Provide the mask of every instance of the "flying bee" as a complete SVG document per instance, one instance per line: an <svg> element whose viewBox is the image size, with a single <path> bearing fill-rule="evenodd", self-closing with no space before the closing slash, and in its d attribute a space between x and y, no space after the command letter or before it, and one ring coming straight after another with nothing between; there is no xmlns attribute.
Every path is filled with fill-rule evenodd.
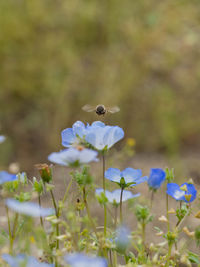
<svg viewBox="0 0 200 267"><path fill-rule="evenodd" d="M103 115L103 117L106 113L110 112L111 113L115 113L120 111L120 108L118 106L110 107L105 107L104 105L100 104L99 104L95 107L96 106L87 105L83 106L82 109L87 112L94 112L98 115L100 116Z"/></svg>

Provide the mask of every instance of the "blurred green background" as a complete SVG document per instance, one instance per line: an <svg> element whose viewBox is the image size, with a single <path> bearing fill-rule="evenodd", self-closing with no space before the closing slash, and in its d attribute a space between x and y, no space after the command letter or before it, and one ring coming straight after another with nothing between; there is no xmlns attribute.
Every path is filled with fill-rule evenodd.
<svg viewBox="0 0 200 267"><path fill-rule="evenodd" d="M107 123L117 124L125 129L126 137L135 137L137 145L137 151L163 153L174 155L186 149L195 150L200 146L200 119L199 112L200 90L199 86L200 74L200 0L140 0L136 1L130 0L70 0L66 1L58 0L0 0L0 133L8 137L5 143L1 145L0 161L5 165L13 161L19 162L23 168L27 168L34 163L45 161L47 154L61 148L60 131L78 120L91 122L98 119L95 114L89 114L82 111L81 107L86 104L93 104L118 105L122 111L106 118Z"/></svg>

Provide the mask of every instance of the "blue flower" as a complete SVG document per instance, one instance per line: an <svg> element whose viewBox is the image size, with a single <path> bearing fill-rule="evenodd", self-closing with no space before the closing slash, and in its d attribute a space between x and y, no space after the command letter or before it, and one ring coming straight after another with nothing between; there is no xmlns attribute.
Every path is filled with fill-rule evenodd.
<svg viewBox="0 0 200 267"><path fill-rule="evenodd" d="M0 185L4 183L14 181L18 179L17 176L18 175L7 173L9 172L4 171L0 171Z"/></svg>
<svg viewBox="0 0 200 267"><path fill-rule="evenodd" d="M90 149L84 149L80 150L71 147L71 148L63 150L59 152L56 152L52 153L48 156L48 160L54 163L64 166L79 166L79 164L86 164L92 161L98 161L97 156L98 153L97 152Z"/></svg>
<svg viewBox="0 0 200 267"><path fill-rule="evenodd" d="M109 180L114 182L124 188L129 186L133 186L144 182L147 181L148 177L147 176L143 177L142 176L142 171L139 169L127 168L122 171L116 168L110 168L105 171L105 178L109 179Z"/></svg>
<svg viewBox="0 0 200 267"><path fill-rule="evenodd" d="M131 234L129 229L127 227L123 226L122 226L116 230L116 235L115 242L117 251L119 251L121 253L125 253L125 252L129 245L131 240L130 239L130 234Z"/></svg>
<svg viewBox="0 0 200 267"><path fill-rule="evenodd" d="M36 259L34 257L23 254L19 254L16 256L12 256L8 254L4 254L3 253L2 258L10 267L22 267L20 266L29 267L54 267L54 264L42 263L40 262Z"/></svg>
<svg viewBox="0 0 200 267"><path fill-rule="evenodd" d="M148 181L148 184L151 189L155 189L155 190L159 188L160 188L160 187L164 181L166 177L166 175L165 171L160 168L152 168L150 174Z"/></svg>
<svg viewBox="0 0 200 267"><path fill-rule="evenodd" d="M116 189L118 190L115 190L111 192L107 190L105 190L105 196L106 196L109 202L115 204L119 204L120 202L121 189ZM122 202L127 201L129 199L136 198L134 197L139 197L140 195L140 193L134 194L130 191L124 190L123 193L122 198ZM97 190L96 188L96 195L102 195L100 194L104 192L104 190L102 188L98 188Z"/></svg>
<svg viewBox="0 0 200 267"><path fill-rule="evenodd" d="M124 133L123 129L117 126L106 126L104 123L100 122L96 121L98 122L94 122L91 126L88 127L87 132L85 138L86 141L90 144L96 149L101 151L104 150L111 148L113 145L124 137Z"/></svg>
<svg viewBox="0 0 200 267"><path fill-rule="evenodd" d="M168 183L167 186L167 194L171 196L175 199L181 201L187 202L188 203L194 201L196 197L197 191L194 186L195 185L191 184L185 183L180 186L178 184L174 183Z"/></svg>
<svg viewBox="0 0 200 267"><path fill-rule="evenodd" d="M105 259L101 257L90 256L80 253L72 253L74 254L69 254L64 257L65 260L70 266L75 267L107 267L108 265L106 259Z"/></svg>
<svg viewBox="0 0 200 267"><path fill-rule="evenodd" d="M0 143L3 143L5 141L6 137L2 135L0 135Z"/></svg>
<svg viewBox="0 0 200 267"><path fill-rule="evenodd" d="M62 145L66 147L70 147L73 144L77 144L81 143L81 139L83 139L86 134L87 129L88 125L86 127L85 124L83 122L79 121L78 121L73 124L72 128L68 128L63 130L61 133L62 141Z"/></svg>
<svg viewBox="0 0 200 267"><path fill-rule="evenodd" d="M31 202L21 202L17 200L8 198L10 199L6 199L5 203L8 207L9 208L15 212L18 213L34 217L45 217L51 215L55 213L54 209L48 208L43 208L38 205L38 204Z"/></svg>

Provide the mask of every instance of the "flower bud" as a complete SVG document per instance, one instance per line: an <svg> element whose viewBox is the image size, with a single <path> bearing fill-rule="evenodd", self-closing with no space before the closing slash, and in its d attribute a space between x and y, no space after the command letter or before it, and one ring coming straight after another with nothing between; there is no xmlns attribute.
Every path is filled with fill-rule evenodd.
<svg viewBox="0 0 200 267"><path fill-rule="evenodd" d="M35 166L38 170L40 174L41 178L42 179L44 183L48 183L52 181L52 171L51 166L48 166L50 165L43 163L45 164L36 164Z"/></svg>

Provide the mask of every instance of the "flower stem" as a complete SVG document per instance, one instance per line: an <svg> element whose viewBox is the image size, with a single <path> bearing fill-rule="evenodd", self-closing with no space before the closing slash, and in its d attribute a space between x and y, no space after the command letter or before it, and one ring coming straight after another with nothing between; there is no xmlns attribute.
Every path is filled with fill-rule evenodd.
<svg viewBox="0 0 200 267"><path fill-rule="evenodd" d="M92 226L96 236L97 236L96 226L95 225L91 216L89 207L87 202L86 193L85 187L83 187L83 199L86 209L88 217L90 221L91 225Z"/></svg>
<svg viewBox="0 0 200 267"><path fill-rule="evenodd" d="M115 212L114 223L114 227L116 230L117 224L117 216L118 206L116 204L115 208Z"/></svg>
<svg viewBox="0 0 200 267"><path fill-rule="evenodd" d="M124 188L121 188L120 201L120 224L124 223L123 222L123 218L122 209L122 204L123 192Z"/></svg>
<svg viewBox="0 0 200 267"><path fill-rule="evenodd" d="M9 243L10 241L9 246L9 252L12 256L13 252L13 245L12 236L11 227L9 213L7 205L5 208L6 208L6 211L8 223L9 237Z"/></svg>
<svg viewBox="0 0 200 267"><path fill-rule="evenodd" d="M40 221L42 228L44 228L43 219L41 215L40 217ZM38 201L40 208L41 206L41 198L39 193L38 195Z"/></svg>
<svg viewBox="0 0 200 267"><path fill-rule="evenodd" d="M146 225L144 221L142 223L142 242L143 246L142 253L144 257L145 249L145 242L146 238L145 231Z"/></svg>
<svg viewBox="0 0 200 267"><path fill-rule="evenodd" d="M66 189L66 191L62 200L62 203L63 205L66 200L70 189L72 184L73 179L71 177L71 179ZM62 207L59 207L58 210L58 216L60 217L62 209Z"/></svg>
<svg viewBox="0 0 200 267"><path fill-rule="evenodd" d="M102 161L103 167L102 165L103 169L103 177L102 175L103 181L103 185L104 195L105 193L106 188L105 185L105 158L104 151L102 157ZM107 214L106 203L104 206L104 236L106 236L106 232L107 218Z"/></svg>
<svg viewBox="0 0 200 267"><path fill-rule="evenodd" d="M166 211L167 225L167 229L169 233L170 229L169 218L169 212L168 214L169 209L168 196L168 194L166 194Z"/></svg>
<svg viewBox="0 0 200 267"><path fill-rule="evenodd" d="M151 194L151 198L150 207L152 209L154 197L154 191L152 190Z"/></svg>
<svg viewBox="0 0 200 267"><path fill-rule="evenodd" d="M169 244L168 248L167 261L165 266L168 267L169 267L170 260L171 254L173 243Z"/></svg>
<svg viewBox="0 0 200 267"><path fill-rule="evenodd" d="M53 192L53 190L50 190L50 192L52 199L56 214L57 220L59 217L58 210L57 206ZM58 238L59 235L59 226L57 222L56 227L56 234ZM57 238L56 243L56 249L59 249L59 241Z"/></svg>

